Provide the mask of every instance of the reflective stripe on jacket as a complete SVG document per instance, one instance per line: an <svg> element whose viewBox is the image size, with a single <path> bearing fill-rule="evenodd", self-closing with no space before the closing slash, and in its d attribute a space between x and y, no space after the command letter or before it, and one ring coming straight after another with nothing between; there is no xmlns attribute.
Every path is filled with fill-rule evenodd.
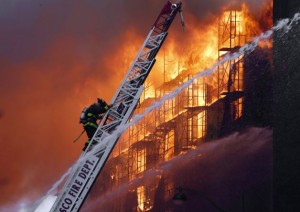
<svg viewBox="0 0 300 212"><path fill-rule="evenodd" d="M97 116L95 114L91 113L87 113L87 117L91 117L97 119Z"/></svg>
<svg viewBox="0 0 300 212"><path fill-rule="evenodd" d="M90 122L88 122L83 125L84 127L87 126L91 126L97 128L98 128L98 125L94 123Z"/></svg>

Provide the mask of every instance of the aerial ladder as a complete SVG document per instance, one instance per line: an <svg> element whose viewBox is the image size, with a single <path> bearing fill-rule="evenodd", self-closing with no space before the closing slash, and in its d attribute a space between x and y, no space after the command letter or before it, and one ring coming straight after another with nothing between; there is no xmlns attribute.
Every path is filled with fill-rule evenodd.
<svg viewBox="0 0 300 212"><path fill-rule="evenodd" d="M63 187L60 191L50 211L53 212L70 212L79 211L91 188L97 177L103 168L117 142L121 135L121 130L119 133L117 128L127 123L130 119L144 89L143 85L155 62L155 58L168 33L168 30L174 19L177 13L179 13L182 26L184 27L184 22L182 14L182 2L172 3L169 0L164 6L145 40L136 57L130 67L117 91L111 101L112 106L106 113L100 123L89 145L80 157L78 161L73 167Z"/></svg>

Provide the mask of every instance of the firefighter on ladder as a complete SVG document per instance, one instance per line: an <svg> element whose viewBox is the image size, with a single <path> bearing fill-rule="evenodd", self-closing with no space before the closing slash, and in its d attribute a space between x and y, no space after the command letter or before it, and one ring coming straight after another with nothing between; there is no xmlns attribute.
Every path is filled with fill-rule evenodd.
<svg viewBox="0 0 300 212"><path fill-rule="evenodd" d="M87 133L88 139L84 146L83 151L85 151L91 140L98 127L98 125L97 121L103 118L103 114L107 112L111 106L112 105L108 105L103 99L99 98L98 97L97 101L88 107L85 107L82 112L80 118L80 123L83 124L84 131Z"/></svg>

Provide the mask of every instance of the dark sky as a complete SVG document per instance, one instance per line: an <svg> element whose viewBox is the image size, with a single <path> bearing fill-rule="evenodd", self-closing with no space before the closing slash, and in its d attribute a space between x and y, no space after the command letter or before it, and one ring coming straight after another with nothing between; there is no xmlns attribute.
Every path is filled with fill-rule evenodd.
<svg viewBox="0 0 300 212"><path fill-rule="evenodd" d="M128 67L134 55L128 55L126 50L128 46L137 51L160 11L166 0L87 0L83 1L79 0L66 1L58 0L1 0L0 5L0 155L0 206L0 211L11 204L37 198L47 191L51 186L67 169L79 155L85 139L85 134L78 143L73 144L72 140L83 130L78 121L79 116L83 107L94 102L98 96L109 102L117 88ZM210 1L186 0L183 7L187 30L186 34L182 37L179 20L175 20L171 30L175 33L169 35L178 44L189 40L189 28L204 26L222 10L232 3L239 8L243 1L215 0ZM265 0L249 0L254 15L263 7Z"/></svg>

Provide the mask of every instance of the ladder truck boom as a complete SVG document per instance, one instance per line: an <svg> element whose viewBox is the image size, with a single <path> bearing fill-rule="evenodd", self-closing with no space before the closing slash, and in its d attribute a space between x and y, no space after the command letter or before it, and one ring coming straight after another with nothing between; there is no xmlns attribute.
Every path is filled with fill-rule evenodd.
<svg viewBox="0 0 300 212"><path fill-rule="evenodd" d="M113 149L122 133L113 133L118 127L126 124L132 115L135 108L144 89L143 85L155 62L155 57L163 43L168 33L168 30L178 12L180 13L181 23L184 26L183 18L181 8L183 3L171 3L169 0L164 6L145 40L136 57L130 67L117 91L111 101L112 106L103 117L89 145L81 156L76 164L72 168L72 170L51 209L51 212L62 212L79 211L91 188L97 177L101 171L109 157ZM97 144L92 147L95 142Z"/></svg>

